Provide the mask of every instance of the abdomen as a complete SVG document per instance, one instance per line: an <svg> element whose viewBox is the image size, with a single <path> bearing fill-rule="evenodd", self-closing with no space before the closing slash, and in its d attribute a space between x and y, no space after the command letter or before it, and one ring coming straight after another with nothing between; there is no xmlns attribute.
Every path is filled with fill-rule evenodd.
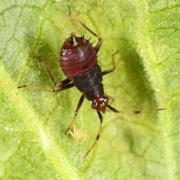
<svg viewBox="0 0 180 180"><path fill-rule="evenodd" d="M104 95L104 91L102 81L102 74L101 69L99 65L94 66L96 67L91 68L87 74L80 76L76 76L72 79L77 88L78 89L82 92L83 92L87 99L92 101L98 96L102 96Z"/></svg>

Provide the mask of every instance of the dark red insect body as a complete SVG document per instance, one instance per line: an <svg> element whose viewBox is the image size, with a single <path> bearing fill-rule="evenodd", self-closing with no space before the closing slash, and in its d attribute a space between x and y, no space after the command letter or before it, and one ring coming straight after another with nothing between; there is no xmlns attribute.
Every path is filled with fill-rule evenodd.
<svg viewBox="0 0 180 180"><path fill-rule="evenodd" d="M71 34L71 36L67 39L65 41L61 49L60 54L60 64L64 73L67 77L73 81L78 90L79 90L84 94L87 99L93 102L91 107L96 109L96 110L104 112L108 104L107 104L109 99L108 97L104 95L104 91L102 81L102 72L100 67L97 63L97 51L95 47L93 47L91 43L83 37L76 37L75 35Z"/></svg>
<svg viewBox="0 0 180 180"><path fill-rule="evenodd" d="M103 118L101 112L105 112L107 106L111 110L115 112L120 112L109 105L108 106L109 97L105 95L103 87L102 80L103 75L107 74L115 70L115 64L113 68L107 71L102 72L97 60L97 54L101 46L102 42L101 38L98 38L98 42L94 48L89 41L83 37L78 37L73 34L71 34L65 41L60 51L60 65L64 73L68 78L58 87L62 89L66 89L75 85L82 94L75 112L74 117L67 130L66 129L66 134L73 127L75 119L83 102L85 96L88 100L92 101L92 108L96 109L98 116L100 120L100 125L98 133L94 142L88 151L85 156L88 154L95 145L100 137L101 129L102 131L102 126ZM82 25L90 32L97 37L98 36L83 23L79 21L81 25Z"/></svg>
<svg viewBox="0 0 180 180"><path fill-rule="evenodd" d="M72 34L64 42L60 52L60 65L64 73L69 79L63 81L63 83L59 85L58 89L67 89L75 85L82 94L78 104L75 112L74 117L65 133L67 133L74 125L75 117L76 117L83 102L85 96L88 100L92 101L91 107L96 110L100 121L100 125L98 133L94 142L89 149L85 155L85 158L97 142L99 140L102 129L103 117L101 113L102 112L104 113L108 107L111 111L116 112L120 112L108 104L109 96L105 95L103 86L102 82L103 76L115 70L115 66L114 57L117 52L115 52L112 56L113 68L102 72L100 66L98 65L97 54L100 48L103 40L99 37L90 29L83 23L79 20L78 20L80 24L86 28L90 32L95 36L98 37L98 42L94 48L91 43L83 37L78 37Z"/></svg>
<svg viewBox="0 0 180 180"><path fill-rule="evenodd" d="M72 34L64 43L61 49L60 56L60 62L62 69L64 73L68 78L73 80L73 77L87 74L87 72L97 64L97 56L94 47L89 43L90 42L82 37L77 37Z"/></svg>
<svg viewBox="0 0 180 180"><path fill-rule="evenodd" d="M80 24L92 34L98 38L98 42L94 48L89 41L83 37L78 37L72 34L66 39L60 51L60 65L64 73L69 79L66 79L56 86L58 88L54 91L64 90L72 87L75 85L82 94L78 104L75 112L74 117L66 131L66 133L73 128L75 119L79 111L85 97L92 102L91 108L96 109L100 121L100 125L98 133L94 142L87 152L85 156L88 154L95 145L99 139L102 128L103 117L101 113L102 112L104 113L107 107L114 112L120 112L108 104L109 96L105 95L103 86L102 82L103 76L115 70L115 66L114 57L117 52L112 55L113 68L102 72L100 66L98 65L97 54L100 48L102 43L102 39L83 23L77 19Z"/></svg>

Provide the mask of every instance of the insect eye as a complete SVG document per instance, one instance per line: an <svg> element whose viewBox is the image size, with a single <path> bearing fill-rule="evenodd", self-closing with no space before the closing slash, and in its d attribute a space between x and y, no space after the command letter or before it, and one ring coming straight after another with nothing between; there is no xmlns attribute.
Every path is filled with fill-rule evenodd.
<svg viewBox="0 0 180 180"><path fill-rule="evenodd" d="M99 103L102 107L103 106L105 105L105 101L104 100L100 100Z"/></svg>
<svg viewBox="0 0 180 180"><path fill-rule="evenodd" d="M71 36L68 40L69 44L72 46L77 46L78 44L77 40L75 36Z"/></svg>
<svg viewBox="0 0 180 180"><path fill-rule="evenodd" d="M71 37L68 41L70 45L73 45L74 43L72 38Z"/></svg>

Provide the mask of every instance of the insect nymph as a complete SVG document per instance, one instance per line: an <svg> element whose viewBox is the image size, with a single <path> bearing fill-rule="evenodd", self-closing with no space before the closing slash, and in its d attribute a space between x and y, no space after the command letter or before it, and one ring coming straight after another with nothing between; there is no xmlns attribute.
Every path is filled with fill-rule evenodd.
<svg viewBox="0 0 180 180"><path fill-rule="evenodd" d="M102 76L108 73L110 71L106 71L102 72L97 60L97 52L99 51L101 44L101 38L98 43L94 48L88 40L83 37L78 37L73 34L71 34L69 38L65 40L60 52L60 64L63 71L66 76L68 77L69 81L65 86L67 86L72 81L79 91L83 93L82 96L83 97L85 96L88 100L92 101L92 103L91 107L97 111L98 113L102 112L104 113L106 109L107 108L108 108L115 111L115 112L119 112L113 108L109 105L108 106L109 97L104 94L104 90L102 82Z"/></svg>
<svg viewBox="0 0 180 180"><path fill-rule="evenodd" d="M79 19L75 18L81 25L93 35L99 39L95 47L91 44L89 40L85 39L84 36L80 37L76 36L72 32L70 35L64 42L61 48L60 53L60 66L67 78L57 83L54 80L54 78L51 73L46 67L46 69L54 85L53 92L56 92L68 89L75 86L82 94L80 98L76 109L74 115L74 117L67 129L65 133L66 134L72 130L73 130L75 119L85 98L92 102L91 107L96 110L100 121L99 131L98 132L95 140L87 152L85 156L90 152L100 138L100 134L102 130L103 117L102 114L108 109L116 113L120 112L113 107L109 105L109 96L104 93L104 88L102 82L103 76L112 72L115 70L115 64L114 57L118 52L117 50L112 56L112 63L113 67L110 69L105 71L101 71L101 67L98 64L97 54L99 51L102 44L102 39L82 22ZM28 85L21 85L23 86L18 86L18 88L28 87Z"/></svg>
<svg viewBox="0 0 180 180"><path fill-rule="evenodd" d="M98 41L95 47L93 47L89 40L85 39L84 36L80 37L76 36L72 34L65 40L60 51L60 65L64 73L67 77L59 86L56 90L65 89L71 88L71 87L75 86L82 94L78 103L73 120L66 131L66 133L71 129L75 119L77 115L85 97L92 102L91 107L96 110L97 113L100 120L100 124L99 131L96 137L95 141L89 150L86 154L87 155L96 143L100 136L102 126L103 118L102 113L104 113L107 108L112 111L118 113L116 112L120 112L108 104L109 102L109 97L104 92L104 88L102 82L103 76L115 70L114 56L117 52L112 55L113 66L114 67L106 71L101 71L101 67L98 64L97 54L100 49L102 43L102 39L95 33L83 23L77 19L80 24L92 34L97 37L98 37Z"/></svg>

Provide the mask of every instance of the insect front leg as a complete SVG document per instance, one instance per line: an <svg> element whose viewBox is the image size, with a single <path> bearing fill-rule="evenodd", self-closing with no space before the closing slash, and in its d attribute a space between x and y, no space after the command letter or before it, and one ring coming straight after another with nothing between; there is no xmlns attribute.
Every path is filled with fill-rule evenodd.
<svg viewBox="0 0 180 180"><path fill-rule="evenodd" d="M84 158L87 157L87 156L91 151L95 145L96 145L100 138L100 136L102 129L103 117L101 113L99 112L101 111L97 111L97 112L100 122L98 133L97 132L96 138L92 145L91 145L89 149L86 153L84 157Z"/></svg>
<svg viewBox="0 0 180 180"><path fill-rule="evenodd" d="M74 126L75 121L76 117L77 116L80 109L84 100L84 94L82 94L80 98L77 106L75 111L74 116L67 129L65 132L66 135L69 131L69 129L70 131L72 128L73 130L74 131L75 131L75 127L74 129L73 128ZM76 132L73 132L74 133Z"/></svg>

